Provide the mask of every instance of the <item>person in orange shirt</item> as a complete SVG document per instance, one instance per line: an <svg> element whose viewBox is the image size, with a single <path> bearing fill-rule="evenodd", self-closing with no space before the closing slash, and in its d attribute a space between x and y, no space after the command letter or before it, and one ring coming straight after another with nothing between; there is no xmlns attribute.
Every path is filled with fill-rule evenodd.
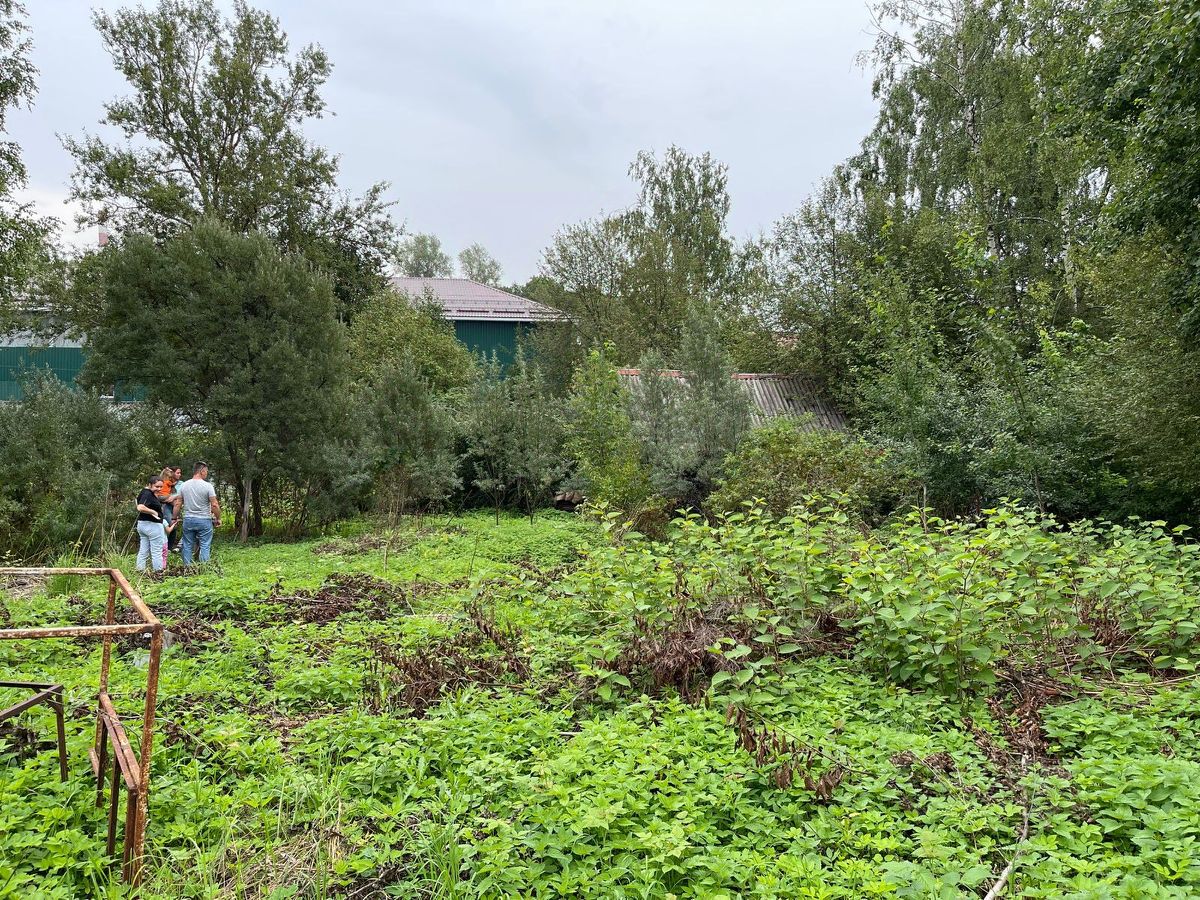
<svg viewBox="0 0 1200 900"><path fill-rule="evenodd" d="M182 471L179 466L164 468L161 473L162 484L157 493L164 506L163 523L167 539L164 549L164 556L178 546L178 523L172 521L173 504L177 496L175 489L176 484L181 480Z"/></svg>

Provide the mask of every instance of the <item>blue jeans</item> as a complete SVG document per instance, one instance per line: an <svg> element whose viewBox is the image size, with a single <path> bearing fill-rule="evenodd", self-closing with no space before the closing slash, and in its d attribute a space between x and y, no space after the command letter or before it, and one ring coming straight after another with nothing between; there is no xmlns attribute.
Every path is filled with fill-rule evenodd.
<svg viewBox="0 0 1200 900"><path fill-rule="evenodd" d="M182 564L191 565L193 561L193 550L198 542L199 546L198 562L204 563L209 561L211 544L213 535L213 524L211 519L195 517L184 516L181 523L182 533L181 550Z"/></svg>
<svg viewBox="0 0 1200 900"><path fill-rule="evenodd" d="M140 571L145 569L148 558L153 570L160 571L164 568L163 559L163 550L165 538L163 526L160 522L153 522L137 521L137 531L139 538L139 548L135 567Z"/></svg>

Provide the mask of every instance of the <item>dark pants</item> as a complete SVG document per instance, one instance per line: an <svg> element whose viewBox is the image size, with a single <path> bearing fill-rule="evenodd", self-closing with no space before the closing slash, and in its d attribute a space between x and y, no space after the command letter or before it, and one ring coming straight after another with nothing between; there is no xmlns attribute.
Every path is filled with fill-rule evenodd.
<svg viewBox="0 0 1200 900"><path fill-rule="evenodd" d="M181 538L182 530L182 523L168 532L167 543L168 550L171 550L178 545ZM163 521L164 525L169 527L172 522L173 509L171 504L164 504L163 509Z"/></svg>

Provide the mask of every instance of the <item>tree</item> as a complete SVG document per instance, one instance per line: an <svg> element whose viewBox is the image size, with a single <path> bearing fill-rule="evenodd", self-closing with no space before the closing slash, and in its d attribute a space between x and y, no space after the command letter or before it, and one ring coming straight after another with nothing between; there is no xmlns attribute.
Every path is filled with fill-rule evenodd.
<svg viewBox="0 0 1200 900"><path fill-rule="evenodd" d="M401 357L386 364L371 376L368 391L368 407L371 413L371 437L375 459L376 499L392 520L416 506L441 502L462 484L457 470L459 460L454 448L456 433L452 416L443 397L421 373L415 361Z"/></svg>
<svg viewBox="0 0 1200 900"><path fill-rule="evenodd" d="M83 380L94 385L121 383L140 386L148 398L174 410L180 421L219 438L239 500L238 521L242 537L262 531L259 486L266 476L277 473L302 482L320 477L314 461L329 459L324 450L342 435L348 390L345 342L329 281L296 255L281 253L265 234L239 235L220 223L201 221L191 230L159 243L146 236L129 235L104 270L104 304L98 327L90 336Z"/></svg>
<svg viewBox="0 0 1200 900"><path fill-rule="evenodd" d="M35 215L30 204L18 202L13 195L26 184L27 173L18 144L0 139L0 334L17 322L19 302L27 297L31 280L46 268L49 258L48 242L53 220ZM0 134L7 134L7 116L10 109L30 105L34 96L37 71L29 59L31 44L24 18L25 8L16 0L0 0Z"/></svg>
<svg viewBox="0 0 1200 900"><path fill-rule="evenodd" d="M480 243L473 243L458 254L459 265L465 277L483 284L494 286L498 284L501 276L501 265Z"/></svg>
<svg viewBox="0 0 1200 900"><path fill-rule="evenodd" d="M588 498L592 502L610 504L618 510L634 513L650 496L649 479L640 459L638 446L634 439L626 398L616 369L600 350L591 350L577 371L571 385L566 426L568 453L576 465L576 473L582 481Z"/></svg>
<svg viewBox="0 0 1200 900"><path fill-rule="evenodd" d="M408 277L445 278L453 276L453 264L449 255L443 251L441 241L435 235L420 233L412 236L403 242L399 251L398 262L401 272Z"/></svg>
<svg viewBox="0 0 1200 900"><path fill-rule="evenodd" d="M66 139L63 144L76 160L71 195L83 205L82 223L106 224L119 235L141 232L164 238L178 234L203 218L220 221L237 232L263 231L288 251L298 252L333 276L342 312L348 316L362 298L383 285L383 266L394 255L397 231L382 197L387 185L379 182L357 199L337 190L338 159L304 137L303 125L326 112L321 92L332 67L322 48L308 45L293 56L278 19L236 0L231 19L222 15L212 0L162 0L155 9L131 8L94 13L94 22L118 72L129 82L133 94L107 103L102 123L121 132L123 143L108 143L96 136Z"/></svg>
<svg viewBox="0 0 1200 900"><path fill-rule="evenodd" d="M442 317L441 308L429 297L414 297L389 288L372 295L363 305L349 328L349 344L352 376L361 383L373 383L377 371L401 366L410 369L439 394L465 386L473 376L474 360L466 347L456 339L452 326Z"/></svg>
<svg viewBox="0 0 1200 900"><path fill-rule="evenodd" d="M638 154L628 171L639 187L636 203L617 215L592 220L561 230L543 256L540 274L562 286L561 294L551 298L577 325L584 346L599 346L611 341L619 361L632 364L644 351L655 348L669 354L678 349L683 319L693 297L732 314L737 305L733 295L734 247L725 230L730 206L726 167L707 154L692 155L673 145L660 158L646 151Z"/></svg>
<svg viewBox="0 0 1200 900"><path fill-rule="evenodd" d="M566 466L562 452L563 438L558 401L553 398L539 370L527 361L519 347L514 362L504 370L496 358L485 359L472 386L463 397L459 410L473 486L489 498L499 519L500 508L512 499L532 520L538 506L548 498L550 490L565 474Z"/></svg>
<svg viewBox="0 0 1200 900"><path fill-rule="evenodd" d="M685 476L692 454L691 437L685 417L684 403L686 387L668 367L662 355L655 351L649 351L640 358L638 365L640 376L630 393L629 404L632 433L639 449L641 461L647 472L650 486L657 495L666 498L678 498L687 494L690 484Z"/></svg>
<svg viewBox="0 0 1200 900"><path fill-rule="evenodd" d="M733 452L750 423L750 405L747 395L733 378L732 362L719 337L717 316L708 305L696 301L690 308L683 326L679 356L679 366L686 383L683 406L683 419L688 430L691 454L686 473L698 495L707 496L721 474L726 457Z"/></svg>
<svg viewBox="0 0 1200 900"><path fill-rule="evenodd" d="M1094 17L1084 18L1089 51L1079 58L1064 99L1073 135L1095 146L1097 173L1106 189L1105 219L1125 236L1136 238L1153 235L1173 250L1171 293L1180 313L1180 323L1193 347L1200 342L1200 195L1200 173L1196 164L1200 141L1200 20L1194 0L1101 0Z"/></svg>

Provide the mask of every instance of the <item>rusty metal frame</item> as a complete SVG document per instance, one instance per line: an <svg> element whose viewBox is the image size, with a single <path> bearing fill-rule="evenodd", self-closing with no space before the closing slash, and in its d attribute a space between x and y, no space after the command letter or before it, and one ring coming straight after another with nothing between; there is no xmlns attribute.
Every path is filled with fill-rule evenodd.
<svg viewBox="0 0 1200 900"><path fill-rule="evenodd" d="M119 788L123 782L127 795L122 858L122 878L132 886L140 885L143 876L145 830L148 818L148 795L160 661L163 644L163 626L117 568L42 568L0 567L0 576L100 576L109 579L104 623L100 625L5 629L0 629L0 640L17 640L59 638L101 638L103 642L95 737L89 756L96 781L96 805L103 808L106 774L110 782L106 852L114 854L118 813ZM134 752L109 695L108 686L113 636L149 634L150 650L139 754ZM61 775L66 780L65 738L62 715L62 685L35 685L20 683L0 683L0 685L42 688L36 696L0 713L0 720L42 701L57 707ZM119 589L142 623L116 624L116 595ZM112 751L112 769L106 772L110 746Z"/></svg>
<svg viewBox="0 0 1200 900"><path fill-rule="evenodd" d="M65 782L68 778L65 735L63 696L63 688L62 684L0 681L0 689L21 689L35 691L33 696L0 711L0 723L38 704L43 703L51 707L56 717L57 747L61 780Z"/></svg>

